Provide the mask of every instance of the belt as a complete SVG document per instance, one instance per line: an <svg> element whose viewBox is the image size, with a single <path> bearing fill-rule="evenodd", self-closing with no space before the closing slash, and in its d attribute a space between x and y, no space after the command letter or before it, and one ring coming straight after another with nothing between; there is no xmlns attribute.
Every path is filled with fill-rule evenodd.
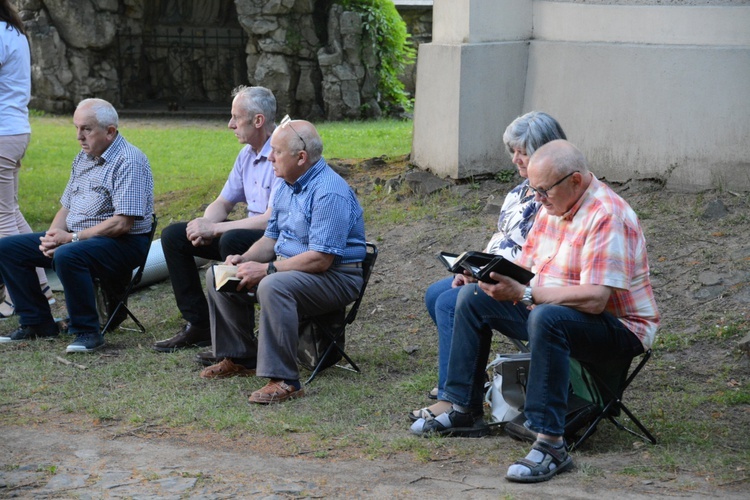
<svg viewBox="0 0 750 500"><path fill-rule="evenodd" d="M352 263L338 264L331 266L339 268L341 267L352 268L362 268L362 262L354 262L356 263ZM276 260L278 261L287 259L288 258L277 254L276 256Z"/></svg>

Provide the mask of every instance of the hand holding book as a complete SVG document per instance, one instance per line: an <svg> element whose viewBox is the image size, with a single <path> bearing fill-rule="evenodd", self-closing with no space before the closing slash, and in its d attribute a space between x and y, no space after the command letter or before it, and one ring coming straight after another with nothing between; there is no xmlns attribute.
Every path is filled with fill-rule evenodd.
<svg viewBox="0 0 750 500"><path fill-rule="evenodd" d="M527 284L534 277L534 273L524 268L517 265L501 256L480 252L472 251L468 251L461 254L456 254L445 252L441 252L438 257L448 270L454 273L461 273L466 270L476 279L480 281L492 284L497 282L490 277L490 272L495 272L509 277L523 284Z"/></svg>

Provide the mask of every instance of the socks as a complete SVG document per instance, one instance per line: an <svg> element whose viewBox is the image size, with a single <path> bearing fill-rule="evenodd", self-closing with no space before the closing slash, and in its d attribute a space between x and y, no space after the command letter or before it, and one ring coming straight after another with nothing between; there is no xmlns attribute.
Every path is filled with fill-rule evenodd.
<svg viewBox="0 0 750 500"><path fill-rule="evenodd" d="M519 464L513 464L508 468L507 475L510 476L531 476L531 469L525 465ZM539 464L543 462L546 454L535 449L532 449L525 458L535 463ZM564 448L564 441L559 443L555 443L542 439L537 439L547 444L554 449L559 450ZM557 466L551 461L548 466L550 471L554 470Z"/></svg>
<svg viewBox="0 0 750 500"><path fill-rule="evenodd" d="M299 380L284 380L284 382L288 385L293 387L297 390L300 390L301 388L301 384Z"/></svg>

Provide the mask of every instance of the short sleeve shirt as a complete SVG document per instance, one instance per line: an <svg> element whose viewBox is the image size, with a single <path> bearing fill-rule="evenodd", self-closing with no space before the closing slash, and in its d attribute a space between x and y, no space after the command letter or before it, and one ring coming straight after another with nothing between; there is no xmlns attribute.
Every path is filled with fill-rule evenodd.
<svg viewBox="0 0 750 500"><path fill-rule="evenodd" d="M270 151L270 137L257 155L250 145L246 145L237 156L234 166L221 192L220 196L233 204L242 202L247 204L247 216L249 217L265 213L275 191L282 181L274 175L272 165L268 158Z"/></svg>
<svg viewBox="0 0 750 500"><path fill-rule="evenodd" d="M342 177L337 174L321 159L291 185L283 181L273 200L273 210L264 236L276 240L275 254L289 258L310 250L334 255L333 265L361 262L365 259L366 245L363 212L353 191Z"/></svg>
<svg viewBox="0 0 750 500"><path fill-rule="evenodd" d="M517 263L530 269L536 273L531 286L563 287L588 284L608 286L613 289L605 310L619 319L648 349L652 345L659 322L659 317L650 280L645 238L635 212L622 198L592 175L592 182L577 203L563 216L552 216L542 209L538 215Z"/></svg>
<svg viewBox="0 0 750 500"><path fill-rule="evenodd" d="M99 158L92 157L81 150L73 161L71 175L61 199L62 206L69 210L66 220L67 227L70 231L79 232L94 226L116 215L123 215L135 218L129 234L143 234L151 230L153 207L153 179L149 162L145 154L130 144L119 133L114 141Z"/></svg>

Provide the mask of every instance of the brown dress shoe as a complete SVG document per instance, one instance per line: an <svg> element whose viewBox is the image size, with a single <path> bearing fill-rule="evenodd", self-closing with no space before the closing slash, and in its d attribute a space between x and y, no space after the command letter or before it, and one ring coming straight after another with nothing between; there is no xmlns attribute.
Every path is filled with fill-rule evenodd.
<svg viewBox="0 0 750 500"><path fill-rule="evenodd" d="M304 389L298 390L281 380L271 380L266 386L252 393L249 398L249 402L254 403L261 404L280 403L292 399L304 396Z"/></svg>
<svg viewBox="0 0 750 500"><path fill-rule="evenodd" d="M236 376L251 376L255 374L255 370L246 367L242 365L236 364L229 358L226 358L217 364L208 367L202 370L200 374L201 378L211 379L218 378L226 378Z"/></svg>
<svg viewBox="0 0 750 500"><path fill-rule="evenodd" d="M179 349L195 347L205 347L211 345L211 340L210 329L207 327L197 327L188 322L176 335L171 338L157 342L152 346L154 350L161 352L173 352Z"/></svg>

